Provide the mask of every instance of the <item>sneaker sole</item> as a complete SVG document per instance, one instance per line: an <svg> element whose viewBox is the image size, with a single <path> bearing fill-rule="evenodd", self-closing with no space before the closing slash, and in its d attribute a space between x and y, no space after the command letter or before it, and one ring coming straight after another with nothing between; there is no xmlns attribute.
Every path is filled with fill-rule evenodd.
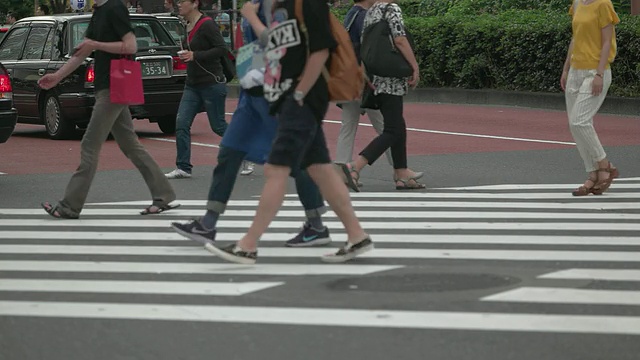
<svg viewBox="0 0 640 360"><path fill-rule="evenodd" d="M374 249L374 245L371 244L367 246L357 250L345 256L341 256L339 257L334 255L334 254L322 256L321 259L323 262L330 263L340 263L348 261L353 259L361 255Z"/></svg>
<svg viewBox="0 0 640 360"><path fill-rule="evenodd" d="M329 244L333 241L332 240L329 236L325 238L318 238L308 242L292 243L286 242L285 245L287 247L307 247L320 246L324 246Z"/></svg>
<svg viewBox="0 0 640 360"><path fill-rule="evenodd" d="M239 264L247 265L251 265L255 264L256 260L241 257L237 257L219 249L212 244L206 244L205 249L211 253L227 261Z"/></svg>
<svg viewBox="0 0 640 360"><path fill-rule="evenodd" d="M203 245L209 244L213 244L215 242L205 237L200 235L187 232L172 225L171 226L174 231L190 240L191 240Z"/></svg>

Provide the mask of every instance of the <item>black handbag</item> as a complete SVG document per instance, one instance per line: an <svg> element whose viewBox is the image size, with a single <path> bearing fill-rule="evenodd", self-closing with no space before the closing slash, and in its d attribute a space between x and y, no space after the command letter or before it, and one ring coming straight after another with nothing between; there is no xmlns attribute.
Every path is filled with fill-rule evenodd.
<svg viewBox="0 0 640 360"><path fill-rule="evenodd" d="M389 6L388 4L385 8L382 19L378 22L365 28L363 31L361 49L361 58L367 72L377 76L399 78L405 78L413 75L413 69L403 55L399 52L395 46L391 35L389 22L385 19ZM410 33L405 29L406 35L413 50L413 39Z"/></svg>

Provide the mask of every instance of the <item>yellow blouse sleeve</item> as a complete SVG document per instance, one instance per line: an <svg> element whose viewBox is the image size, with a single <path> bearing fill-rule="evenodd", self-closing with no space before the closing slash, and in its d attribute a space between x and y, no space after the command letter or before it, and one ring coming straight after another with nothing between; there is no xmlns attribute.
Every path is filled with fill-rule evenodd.
<svg viewBox="0 0 640 360"><path fill-rule="evenodd" d="M603 28L609 25L617 25L620 21L618 16L614 9L611 1L603 1L598 8L598 20L600 28Z"/></svg>

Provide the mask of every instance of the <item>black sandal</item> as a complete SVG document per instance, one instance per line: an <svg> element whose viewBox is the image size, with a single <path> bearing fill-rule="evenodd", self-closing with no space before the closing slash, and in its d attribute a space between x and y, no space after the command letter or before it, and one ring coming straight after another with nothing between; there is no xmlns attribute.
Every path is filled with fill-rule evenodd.
<svg viewBox="0 0 640 360"><path fill-rule="evenodd" d="M353 169L353 164L351 163L345 164L341 163L337 165L339 165L343 172L346 178L346 184L348 187L356 192L360 192L360 189L358 185L359 181L360 175L358 170ZM356 175L355 178L351 175L354 173Z"/></svg>
<svg viewBox="0 0 640 360"><path fill-rule="evenodd" d="M45 203L41 203L41 207L50 215L55 218L60 219L78 219L79 217L80 216L75 216L69 215L63 211L61 211L59 205L54 206L48 202L43 202Z"/></svg>
<svg viewBox="0 0 640 360"><path fill-rule="evenodd" d="M160 206L152 204L139 213L142 215L148 215L159 214L169 210L175 209L181 206L180 204L174 205L167 204L162 206ZM158 210L152 211L153 210L151 209L155 207Z"/></svg>

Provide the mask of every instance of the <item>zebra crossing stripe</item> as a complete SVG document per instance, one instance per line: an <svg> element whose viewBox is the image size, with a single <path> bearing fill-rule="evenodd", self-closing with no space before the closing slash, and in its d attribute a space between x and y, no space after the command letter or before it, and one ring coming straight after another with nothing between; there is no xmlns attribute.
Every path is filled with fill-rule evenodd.
<svg viewBox="0 0 640 360"><path fill-rule="evenodd" d="M538 199L542 200L555 199L561 200L566 199L570 199L574 201L584 201L585 198L576 198L570 192L564 193L542 193L538 192L522 193L499 193L463 192L443 193L445 192L421 193L417 192L404 196L410 199L494 199L498 200L507 199ZM397 192L393 193L389 192L361 192L359 193L350 193L350 198L389 198L396 199L401 197ZM640 193L636 192L606 192L606 199L614 198L619 199L636 199L640 198ZM298 194L287 194L286 197L291 198L297 198ZM631 188L638 188L638 185Z"/></svg>
<svg viewBox="0 0 640 360"><path fill-rule="evenodd" d="M240 282L236 283L224 282L197 282L173 281L169 282L151 281L136 281L92 280L67 280L45 279L0 279L0 291L31 292L56 292L89 293L148 294L179 295L235 296L239 296L283 285L285 282Z"/></svg>
<svg viewBox="0 0 640 360"><path fill-rule="evenodd" d="M418 244L490 244L513 245L565 245L588 246L598 245L617 246L640 246L640 237L632 236L564 236L502 235L480 235L416 234L374 234L375 243ZM51 231L47 232L35 231L0 231L0 239L41 240L59 240L78 241L85 240L108 241L188 241L182 236L172 231L158 232L122 232L100 231L91 232L83 231ZM283 242L293 238L296 230L289 233L273 232L267 233L261 237L260 242ZM237 233L219 232L216 236L217 241L237 241L241 235ZM347 240L347 235L343 233L332 233L331 238L336 242L342 242Z"/></svg>
<svg viewBox="0 0 640 360"><path fill-rule="evenodd" d="M369 218L392 219L518 219L565 219L588 220L640 220L640 214L624 213L580 213L558 212L509 212L487 211L480 212L476 211L403 211L378 211L356 210L357 216L363 219ZM109 209L84 209L81 216L86 219L87 216L138 216L140 212L136 209L126 208L113 208ZM195 217L204 215L204 210L193 210L177 209L169 212L159 214L157 218L181 220L177 217ZM45 212L41 209L0 209L0 215L23 216L43 216ZM243 217L251 217L255 216L255 210L227 210L224 214L224 218ZM304 210L284 210L277 213L277 218L288 217L304 219L305 215ZM328 211L322 218L337 218L336 214L332 211Z"/></svg>
<svg viewBox="0 0 640 360"><path fill-rule="evenodd" d="M443 259L476 260L525 261L580 261L603 262L640 262L640 252L618 251L580 251L558 250L516 250L432 249L378 248L376 250L362 255L361 258L402 259ZM212 256L200 247L156 246L120 246L66 245L0 245L0 253L5 254L51 255L55 254L76 255L169 256ZM266 258L315 258L336 250L329 248L284 248L264 247L259 249L259 257Z"/></svg>
<svg viewBox="0 0 640 360"><path fill-rule="evenodd" d="M171 274L214 274L237 275L258 275L265 276L276 275L287 276L330 275L364 275L404 268L399 265L368 265L364 264L352 265L333 264L329 265L301 264L259 264L252 266L241 266L232 264L200 263L135 262L83 261L52 261L48 260L36 261L0 260L0 271L12 272L48 272L91 273L132 273Z"/></svg>
<svg viewBox="0 0 640 360"><path fill-rule="evenodd" d="M143 304L13 301L0 301L0 316L13 316L71 318L150 320L204 322L324 326L456 330L526 332L638 335L640 335L640 317L628 316L557 315L549 314L511 314L507 313L410 311L308 308L241 306L216 306Z"/></svg>
<svg viewBox="0 0 640 360"><path fill-rule="evenodd" d="M356 209L361 207L384 208L401 208L405 209L416 208L458 208L507 209L542 209L547 210L551 209L558 210L611 210L640 209L640 202L592 202L586 199L575 202L496 202L456 201L413 201L409 200L397 201L383 200L385 201L370 201L352 200L352 204ZM149 201L125 201L124 202L102 203L87 204L93 206L142 206L149 205ZM228 203L228 207L257 207L259 201L255 200L233 200ZM175 202L185 206L191 206L204 208L206 204L206 200L178 200ZM283 203L283 209L289 207L301 207L300 201L285 200Z"/></svg>
<svg viewBox="0 0 640 360"><path fill-rule="evenodd" d="M621 281L640 281L640 270L632 269L570 269L553 272L539 276L542 279L558 279L581 280Z"/></svg>
<svg viewBox="0 0 640 360"><path fill-rule="evenodd" d="M541 231L545 230L564 231L640 231L640 223L580 222L447 222L401 222L361 221L362 227L368 230L380 229L385 230L391 229L412 230L502 230ZM54 227L100 227L169 228L171 220L163 219L146 220L112 219L81 219L71 220L49 219L0 219L0 227L37 227L41 226ZM252 220L231 220L221 219L218 224L218 228L226 228L247 229L252 225ZM269 225L270 229L297 229L301 226L301 221L274 221ZM328 222L323 223L330 228L343 228L342 222Z"/></svg>
<svg viewBox="0 0 640 360"><path fill-rule="evenodd" d="M482 301L503 302L547 303L582 304L631 305L640 305L640 291L614 290L573 289L566 288L532 287L522 287L481 298Z"/></svg>

